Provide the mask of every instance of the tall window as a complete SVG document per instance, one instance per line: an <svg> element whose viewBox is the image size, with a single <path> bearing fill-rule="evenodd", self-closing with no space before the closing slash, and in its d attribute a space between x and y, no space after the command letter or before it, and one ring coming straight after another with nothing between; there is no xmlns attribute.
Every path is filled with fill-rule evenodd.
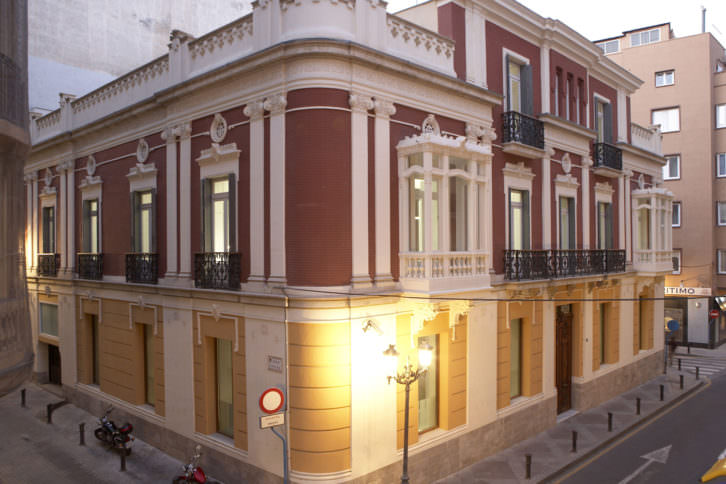
<svg viewBox="0 0 726 484"><path fill-rule="evenodd" d="M726 153L718 153L716 156L716 169L718 177L726 177Z"/></svg>
<svg viewBox="0 0 726 484"><path fill-rule="evenodd" d="M217 417L217 432L232 438L234 434L233 379L232 352L232 341L221 339L216 339L216 365L215 369L216 381Z"/></svg>
<svg viewBox="0 0 726 484"><path fill-rule="evenodd" d="M149 324L142 324L143 331L144 353L144 367L145 389L145 402L150 405L155 406L155 393L154 389L155 381L154 375L155 367L155 357L154 344L153 325Z"/></svg>
<svg viewBox="0 0 726 484"><path fill-rule="evenodd" d="M561 115L560 100L560 93L562 82L562 72L560 68L556 69L555 78L554 103L555 101L555 115L559 116Z"/></svg>
<svg viewBox="0 0 726 484"><path fill-rule="evenodd" d="M575 210L575 202L574 198L568 197L559 197L559 226L560 230L559 237L559 248L563 250L570 250L575 249L576 244L575 239L575 227L576 223Z"/></svg>
<svg viewBox="0 0 726 484"><path fill-rule="evenodd" d="M604 202L597 202L597 249L611 249L614 247L613 236L613 227L612 204Z"/></svg>
<svg viewBox="0 0 726 484"><path fill-rule="evenodd" d="M637 211L638 217L637 223L638 227L638 250L649 250L651 247L650 214L650 206L647 200L638 200L638 207Z"/></svg>
<svg viewBox="0 0 726 484"><path fill-rule="evenodd" d="M524 190L510 189L509 196L509 212L510 218L509 222L510 236L509 246L511 250L529 250L530 246L529 227L530 229L529 202L529 192Z"/></svg>
<svg viewBox="0 0 726 484"><path fill-rule="evenodd" d="M608 317L609 303L600 303L600 363L601 365L606 363L606 353L609 348L607 335Z"/></svg>
<svg viewBox="0 0 726 484"><path fill-rule="evenodd" d="M82 233L83 251L89 253L100 253L99 240L99 204L98 199L83 200L83 224Z"/></svg>
<svg viewBox="0 0 726 484"><path fill-rule="evenodd" d="M720 248L717 252L718 273L721 274L726 274L726 250L722 250Z"/></svg>
<svg viewBox="0 0 726 484"><path fill-rule="evenodd" d="M518 397L522 395L522 319L518 318L510 321L510 398Z"/></svg>
<svg viewBox="0 0 726 484"><path fill-rule="evenodd" d="M726 202L719 201L718 203L717 201L717 222L719 226L726 226Z"/></svg>
<svg viewBox="0 0 726 484"><path fill-rule="evenodd" d="M664 86L673 85L674 83L674 70L669 70L665 71L656 72L655 77L655 83L656 87L660 87Z"/></svg>
<svg viewBox="0 0 726 484"><path fill-rule="evenodd" d="M610 103L597 99L595 100L594 107L594 119L595 129L597 133L597 143L611 143L613 138L612 131L612 107Z"/></svg>
<svg viewBox="0 0 726 484"><path fill-rule="evenodd" d="M726 127L726 104L720 104L716 106L716 128L722 128Z"/></svg>
<svg viewBox="0 0 726 484"><path fill-rule="evenodd" d="M468 196L469 184L466 178L458 176L449 176L449 213L450 251L467 251ZM449 159L449 170L460 170L466 174L467 168L467 160L450 156Z"/></svg>
<svg viewBox="0 0 726 484"><path fill-rule="evenodd" d="M132 192L132 228L133 234L132 238L133 244L132 251L139 253L150 253L155 251L155 191L149 190L150 191L136 192Z"/></svg>
<svg viewBox="0 0 726 484"><path fill-rule="evenodd" d="M571 100L571 96L572 80L571 76L567 76L565 90L565 118L570 121L571 112L570 108Z"/></svg>
<svg viewBox="0 0 726 484"><path fill-rule="evenodd" d="M681 225L681 202L673 202L672 205L672 227L680 227Z"/></svg>
<svg viewBox="0 0 726 484"><path fill-rule="evenodd" d="M521 112L521 65L511 60L508 63L508 68L509 110L514 111Z"/></svg>
<svg viewBox="0 0 726 484"><path fill-rule="evenodd" d="M39 329L40 333L57 337L59 335L58 330L58 309L57 305L53 304L40 303L40 316L39 320L40 325Z"/></svg>
<svg viewBox="0 0 726 484"><path fill-rule="evenodd" d="M664 180L680 179L680 155L669 155L665 157L666 159L666 164L663 168L663 176Z"/></svg>
<svg viewBox="0 0 726 484"><path fill-rule="evenodd" d="M100 385L100 337L98 321L98 315L90 315L91 343L91 353L92 377L91 382L96 385Z"/></svg>
<svg viewBox="0 0 726 484"><path fill-rule="evenodd" d="M230 252L236 247L235 234L236 207L235 202L235 175L231 174L224 177L202 180L203 211L203 244L205 252Z"/></svg>
<svg viewBox="0 0 726 484"><path fill-rule="evenodd" d="M652 110L652 125L660 125L661 132L666 133L680 131L680 114L678 106L673 108Z"/></svg>
<svg viewBox="0 0 726 484"><path fill-rule="evenodd" d="M507 55L506 60L507 76L507 100L508 110L528 114L533 114L533 92L532 73L531 66Z"/></svg>
<svg viewBox="0 0 726 484"><path fill-rule="evenodd" d="M51 253L55 253L55 241L56 237L55 220L55 207L44 207L42 210L42 253L50 254Z"/></svg>
<svg viewBox="0 0 726 484"><path fill-rule="evenodd" d="M419 432L424 432L438 427L439 399L438 383L439 371L439 363L438 352L439 354L438 334L418 338L419 345L425 341L432 348L433 356L431 364L428 370L418 381L419 426L418 427Z"/></svg>

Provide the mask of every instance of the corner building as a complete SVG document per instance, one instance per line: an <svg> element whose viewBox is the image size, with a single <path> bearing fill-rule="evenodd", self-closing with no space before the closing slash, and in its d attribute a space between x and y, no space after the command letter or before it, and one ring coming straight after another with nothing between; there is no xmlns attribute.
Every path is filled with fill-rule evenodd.
<svg viewBox="0 0 726 484"><path fill-rule="evenodd" d="M180 458L201 443L212 474L224 480L277 483L283 474L281 441L259 424L259 397L266 388L280 386L287 395L285 432L293 482L392 482L399 479L404 430L404 388L387 383L382 351L395 343L401 368L423 339L435 348L435 359L426 377L412 386L410 433L410 477L417 482L431 482L553 425L559 413L585 410L660 373L662 356L663 277L671 268L670 193L657 185L663 161L658 130L631 130L628 98L642 82L607 59L598 48L558 21L543 18L515 2L429 2L392 16L376 1L310 2L255 1L251 14L198 39L173 31L168 53L82 98L62 97L59 109L32 122L33 151L27 164L27 255L39 379L56 382L73 402L99 413L108 402L130 417L141 437Z"/></svg>

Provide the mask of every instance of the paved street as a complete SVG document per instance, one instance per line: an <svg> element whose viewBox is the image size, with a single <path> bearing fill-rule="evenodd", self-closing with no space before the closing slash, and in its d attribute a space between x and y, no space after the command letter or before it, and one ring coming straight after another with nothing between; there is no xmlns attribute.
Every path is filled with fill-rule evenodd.
<svg viewBox="0 0 726 484"><path fill-rule="evenodd" d="M0 427L2 434L0 441L0 484L85 483L150 483L171 482L172 478L180 474L183 463L166 455L157 449L137 439L133 444L133 453L126 459L127 472L120 472L120 456L115 452L108 449L92 435L98 421L96 417L70 404L59 408L52 413L53 424L46 424L46 404L63 400L33 384L27 384L26 391L28 408L20 408L20 390L0 398ZM86 446L80 446L78 425L84 421Z"/></svg>

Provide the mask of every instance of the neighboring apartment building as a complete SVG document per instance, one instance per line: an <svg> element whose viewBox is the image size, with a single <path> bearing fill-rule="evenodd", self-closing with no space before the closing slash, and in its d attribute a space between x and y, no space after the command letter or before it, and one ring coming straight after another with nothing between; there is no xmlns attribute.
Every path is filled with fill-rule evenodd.
<svg viewBox="0 0 726 484"><path fill-rule="evenodd" d="M726 58L723 47L709 32L676 39L668 23L627 31L621 36L597 42L610 58L646 82L632 97L631 118L642 125L659 125L663 134L663 150L667 163L663 170L664 186L674 193L672 217L674 255L678 268L666 278L666 315L682 323L681 328L673 337L678 343L712 347L726 341L726 313L721 311L717 321L709 318L709 310L726 308L726 244L726 128ZM695 299L685 299L679 296L703 296Z"/></svg>
<svg viewBox="0 0 726 484"><path fill-rule="evenodd" d="M558 21L543 18L515 2L430 2L393 16L377 1L302 2L255 1L251 14L197 39L174 32L168 53L82 98L64 100L60 109L32 122L33 149L27 167L27 253L39 377L61 384L69 400L98 412L109 401L132 419L141 437L179 457L199 442L215 467L208 470L226 480L277 482L282 474L282 442L260 424L259 398L266 388L277 386L287 394L286 423L292 481L397 481L404 433L404 388L387 382L382 350L397 345L400 369L421 343L433 346L436 357L427 375L412 388L410 477L416 482L432 481L551 426L562 412L587 409L661 373L663 361L663 275L671 269L671 194L657 184L663 165L658 131L629 125L629 98L642 81L605 58L597 47Z"/></svg>

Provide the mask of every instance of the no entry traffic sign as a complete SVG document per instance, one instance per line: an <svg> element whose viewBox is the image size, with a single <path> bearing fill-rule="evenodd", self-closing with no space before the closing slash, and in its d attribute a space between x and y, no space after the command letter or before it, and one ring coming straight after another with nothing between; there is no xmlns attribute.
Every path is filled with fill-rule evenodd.
<svg viewBox="0 0 726 484"><path fill-rule="evenodd" d="M263 392L259 400L259 405L262 411L268 414L273 414L279 411L283 407L285 398L283 393L280 389L272 387Z"/></svg>
<svg viewBox="0 0 726 484"><path fill-rule="evenodd" d="M712 309L709 313L709 315L711 319L715 319L719 317L719 311L715 309Z"/></svg>

